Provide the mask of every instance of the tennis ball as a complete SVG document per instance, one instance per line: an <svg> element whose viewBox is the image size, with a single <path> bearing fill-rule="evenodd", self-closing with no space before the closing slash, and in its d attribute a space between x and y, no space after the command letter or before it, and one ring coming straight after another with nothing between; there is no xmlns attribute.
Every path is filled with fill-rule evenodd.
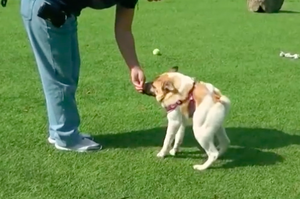
<svg viewBox="0 0 300 199"><path fill-rule="evenodd" d="M160 50L158 49L154 49L153 51L153 55L161 55Z"/></svg>

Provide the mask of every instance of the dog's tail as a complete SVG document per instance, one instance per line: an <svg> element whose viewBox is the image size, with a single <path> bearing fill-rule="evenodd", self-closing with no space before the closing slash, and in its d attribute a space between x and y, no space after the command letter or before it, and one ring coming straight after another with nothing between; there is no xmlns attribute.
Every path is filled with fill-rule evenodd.
<svg viewBox="0 0 300 199"><path fill-rule="evenodd" d="M221 92L218 88L214 87L214 92L218 97L219 95L219 99L218 101L224 105L225 110L226 114L229 112L231 106L231 102L229 98L221 93Z"/></svg>
<svg viewBox="0 0 300 199"><path fill-rule="evenodd" d="M220 100L220 102L224 105L226 112L227 115L231 107L231 103L230 99L226 96L225 95L221 95Z"/></svg>
<svg viewBox="0 0 300 199"><path fill-rule="evenodd" d="M212 84L206 83L207 88L211 96L212 96L213 104L209 109L204 124L205 126L209 126L216 129L214 130L217 131L220 127L224 121L225 118L229 111L231 104L231 102L228 97L222 94L219 89L213 86Z"/></svg>
<svg viewBox="0 0 300 199"><path fill-rule="evenodd" d="M205 83L206 86L209 91L213 96L214 94L215 100L218 102L216 103L220 103L224 106L225 110L225 114L227 114L229 111L231 106L231 102L229 98L221 93L221 91L213 85L209 83ZM202 83L204 83L203 81Z"/></svg>
<svg viewBox="0 0 300 199"><path fill-rule="evenodd" d="M204 125L205 126L213 128L215 133L222 125L229 111L231 102L227 96L215 93L216 101L215 100L212 106L209 110L207 114L207 116L205 120Z"/></svg>

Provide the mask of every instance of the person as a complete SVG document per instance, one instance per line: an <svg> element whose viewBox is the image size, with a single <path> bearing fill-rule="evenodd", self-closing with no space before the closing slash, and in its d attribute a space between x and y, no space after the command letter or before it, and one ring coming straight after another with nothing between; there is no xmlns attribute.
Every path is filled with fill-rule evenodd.
<svg viewBox="0 0 300 199"><path fill-rule="evenodd" d="M55 0L21 0L20 12L22 19L37 66L42 85L45 98L49 127L48 142L54 145L56 149L63 150L81 152L98 150L102 150L102 145L95 142L91 136L79 132L80 118L77 107L75 96L79 78L81 61L78 44L77 29L77 21L78 15L70 14L61 27L54 26L53 23L38 16L39 10L42 4L57 1ZM87 7L100 10L109 8L114 6L116 8L115 27L115 37L120 52L129 70L131 81L134 87L138 92L142 92L142 89L145 79L143 71L140 65L136 54L133 35L131 31L131 27L134 16L135 7L138 0L90 0L91 4ZM112 1L110 5L104 7L102 1ZM147 0L150 1L159 1L157 0Z"/></svg>

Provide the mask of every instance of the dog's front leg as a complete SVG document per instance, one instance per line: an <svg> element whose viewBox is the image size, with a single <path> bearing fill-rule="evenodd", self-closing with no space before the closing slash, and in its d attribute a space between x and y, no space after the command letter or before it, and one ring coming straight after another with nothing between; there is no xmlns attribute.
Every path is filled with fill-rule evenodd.
<svg viewBox="0 0 300 199"><path fill-rule="evenodd" d="M186 124L182 123L179 128L177 133L176 134L173 148L169 151L170 155L175 156L176 154L179 150L180 146L182 143L184 137L185 131L185 125Z"/></svg>
<svg viewBox="0 0 300 199"><path fill-rule="evenodd" d="M169 152L172 146L171 145L180 126L180 123L177 121L169 121L168 124L166 135L164 141L163 146L161 150L157 155L157 157L162 157L166 156Z"/></svg>
<svg viewBox="0 0 300 199"><path fill-rule="evenodd" d="M164 141L163 146L161 150L157 155L157 157L164 157L168 154L171 149L172 146L171 145L174 139L176 134L178 131L180 127L182 122L181 117L180 117L175 113L177 112L172 112L168 114L168 125L166 135Z"/></svg>

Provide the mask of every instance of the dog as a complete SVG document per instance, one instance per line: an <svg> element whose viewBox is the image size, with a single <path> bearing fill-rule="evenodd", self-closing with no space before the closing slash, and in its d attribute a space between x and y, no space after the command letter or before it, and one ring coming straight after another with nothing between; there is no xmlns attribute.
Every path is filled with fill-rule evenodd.
<svg viewBox="0 0 300 199"><path fill-rule="evenodd" d="M202 171L208 168L221 156L226 152L230 144L230 140L227 135L223 123L231 107L231 102L229 98L221 93L220 90L213 85L209 83L198 81L191 77L177 71L179 67L175 66L168 71L163 73L150 82L145 82L142 93L148 96L156 97L156 99L167 112L168 125L165 138L161 149L157 156L163 158L168 154L175 156L178 151L183 140L186 125L191 121L195 138L200 145L205 151L208 157L208 159L202 164L193 165L193 169ZM214 138L217 137L218 146L215 145ZM172 146L173 140L174 142L173 148Z"/></svg>

